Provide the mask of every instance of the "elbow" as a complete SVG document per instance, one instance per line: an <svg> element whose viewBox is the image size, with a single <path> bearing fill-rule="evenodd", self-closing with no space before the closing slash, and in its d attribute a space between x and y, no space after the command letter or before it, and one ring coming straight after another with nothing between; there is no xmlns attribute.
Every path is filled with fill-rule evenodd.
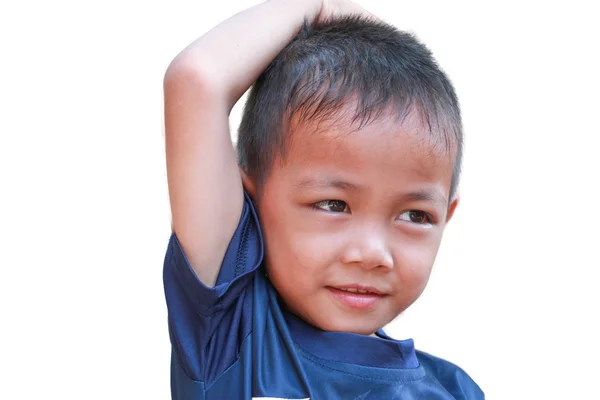
<svg viewBox="0 0 600 400"><path fill-rule="evenodd" d="M218 85L216 75L206 63L183 56L178 56L169 65L164 75L163 84L165 92L172 90L191 90L212 95L216 95Z"/></svg>

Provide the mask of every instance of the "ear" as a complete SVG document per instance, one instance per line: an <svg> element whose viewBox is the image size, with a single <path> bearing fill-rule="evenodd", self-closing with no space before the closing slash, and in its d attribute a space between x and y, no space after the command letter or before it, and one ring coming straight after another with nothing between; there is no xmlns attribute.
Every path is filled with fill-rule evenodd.
<svg viewBox="0 0 600 400"><path fill-rule="evenodd" d="M256 185L254 180L247 173L242 167L239 167L243 185L244 188L251 198L255 199L256 191Z"/></svg>
<svg viewBox="0 0 600 400"><path fill-rule="evenodd" d="M449 205L446 219L446 223L448 223L451 219L455 211L455 210L459 203L460 197L457 193Z"/></svg>

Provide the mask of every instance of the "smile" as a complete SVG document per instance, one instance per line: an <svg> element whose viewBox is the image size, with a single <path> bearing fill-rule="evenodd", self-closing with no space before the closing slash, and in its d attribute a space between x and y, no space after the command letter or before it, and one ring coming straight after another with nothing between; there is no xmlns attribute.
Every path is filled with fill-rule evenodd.
<svg viewBox="0 0 600 400"><path fill-rule="evenodd" d="M333 298L339 303L346 308L349 308L363 310L368 310L377 306L385 296L374 288L362 287L356 286L341 287L327 287Z"/></svg>
<svg viewBox="0 0 600 400"><path fill-rule="evenodd" d="M355 293L373 293L366 290L354 288L339 288L339 290Z"/></svg>

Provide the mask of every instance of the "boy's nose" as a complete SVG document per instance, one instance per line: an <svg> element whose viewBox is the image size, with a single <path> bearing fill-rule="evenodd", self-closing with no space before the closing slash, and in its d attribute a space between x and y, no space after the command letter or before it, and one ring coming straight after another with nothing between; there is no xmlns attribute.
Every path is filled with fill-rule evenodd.
<svg viewBox="0 0 600 400"><path fill-rule="evenodd" d="M384 228L372 227L368 228L364 227L354 231L347 243L343 252L341 261L345 264L359 264L362 268L371 269L381 267L391 270L394 266L393 258L389 247L386 233Z"/></svg>

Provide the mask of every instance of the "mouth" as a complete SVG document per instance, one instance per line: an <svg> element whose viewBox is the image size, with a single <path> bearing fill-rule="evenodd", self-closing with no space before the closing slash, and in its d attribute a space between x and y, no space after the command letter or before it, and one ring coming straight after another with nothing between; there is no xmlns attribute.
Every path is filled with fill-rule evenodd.
<svg viewBox="0 0 600 400"><path fill-rule="evenodd" d="M348 285L332 287L331 288L351 293L368 294L383 295L383 293L374 287L355 284L351 284L353 285Z"/></svg>
<svg viewBox="0 0 600 400"><path fill-rule="evenodd" d="M387 295L373 287L357 285L347 285L345 286L334 287L330 286L326 287L330 292L335 300L345 307L354 309L365 310L371 309L377 306L382 300Z"/></svg>

